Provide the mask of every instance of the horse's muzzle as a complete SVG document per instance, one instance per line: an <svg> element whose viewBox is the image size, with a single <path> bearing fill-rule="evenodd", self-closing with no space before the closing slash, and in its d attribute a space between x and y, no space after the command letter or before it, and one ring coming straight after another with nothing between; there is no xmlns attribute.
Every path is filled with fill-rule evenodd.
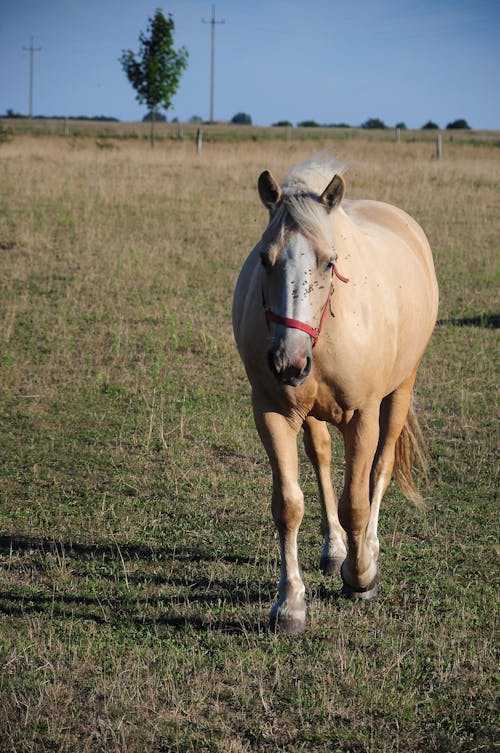
<svg viewBox="0 0 500 753"><path fill-rule="evenodd" d="M312 361L311 357L306 355L296 356L293 359L288 357L280 350L276 351L270 350L268 353L268 364L271 371L281 384L296 387L301 385L310 373Z"/></svg>

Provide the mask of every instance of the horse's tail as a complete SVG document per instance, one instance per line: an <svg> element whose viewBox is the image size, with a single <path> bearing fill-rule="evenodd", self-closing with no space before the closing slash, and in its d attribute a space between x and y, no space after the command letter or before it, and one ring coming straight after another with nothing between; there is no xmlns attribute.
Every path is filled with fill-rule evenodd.
<svg viewBox="0 0 500 753"><path fill-rule="evenodd" d="M401 490L405 497L420 507L425 506L421 496L415 485L412 473L413 465L417 466L420 479L425 483L428 477L428 458L426 445L416 414L411 406L404 427L397 441L395 451L394 476Z"/></svg>

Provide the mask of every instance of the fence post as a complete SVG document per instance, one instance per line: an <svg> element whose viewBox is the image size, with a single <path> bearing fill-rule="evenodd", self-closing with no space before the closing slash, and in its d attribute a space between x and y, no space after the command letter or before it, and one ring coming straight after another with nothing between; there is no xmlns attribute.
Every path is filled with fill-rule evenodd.
<svg viewBox="0 0 500 753"><path fill-rule="evenodd" d="M287 134L286 138L287 142L289 142L291 141L292 133L292 128L290 124L288 124L286 128L287 130Z"/></svg>
<svg viewBox="0 0 500 753"><path fill-rule="evenodd" d="M202 150L202 143L203 135L202 128L198 128L197 132L196 143L196 150L198 155L200 155Z"/></svg>
<svg viewBox="0 0 500 753"><path fill-rule="evenodd" d="M178 122L178 126L177 133L179 139L182 139L183 137L183 126L181 122Z"/></svg>
<svg viewBox="0 0 500 753"><path fill-rule="evenodd" d="M436 160L440 160L442 156L442 141L441 134L437 134L436 137Z"/></svg>
<svg viewBox="0 0 500 753"><path fill-rule="evenodd" d="M64 121L64 136L67 137L68 137L69 133L69 127L68 118L69 117L65 116Z"/></svg>
<svg viewBox="0 0 500 753"><path fill-rule="evenodd" d="M398 126L396 129L396 142L399 143L401 138L401 134L400 129Z"/></svg>

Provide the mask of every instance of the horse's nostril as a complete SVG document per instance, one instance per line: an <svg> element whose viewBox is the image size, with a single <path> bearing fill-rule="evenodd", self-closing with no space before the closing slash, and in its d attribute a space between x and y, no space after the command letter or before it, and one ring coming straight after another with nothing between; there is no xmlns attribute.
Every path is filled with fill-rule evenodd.
<svg viewBox="0 0 500 753"><path fill-rule="evenodd" d="M289 361L289 367L295 371L297 376L304 376L304 377L308 375L311 367L311 358L305 355L299 355Z"/></svg>
<svg viewBox="0 0 500 753"><path fill-rule="evenodd" d="M302 356L291 359L285 357L281 354L270 350L267 355L269 368L280 383L295 386L299 386L309 374L311 369L312 361L311 357L307 356Z"/></svg>

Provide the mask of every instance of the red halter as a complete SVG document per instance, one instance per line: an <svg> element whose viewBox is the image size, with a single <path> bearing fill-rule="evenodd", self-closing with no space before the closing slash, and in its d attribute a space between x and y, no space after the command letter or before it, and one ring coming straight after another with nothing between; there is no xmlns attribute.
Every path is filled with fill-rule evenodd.
<svg viewBox="0 0 500 753"><path fill-rule="evenodd" d="M333 279L334 275L342 282L346 283L350 280L339 273L334 262L332 269L332 280L326 300L324 305L322 311L318 327L314 328L302 321L291 318L281 316L276 314L265 306L265 316L267 323L272 322L300 330L311 336L312 340L312 347L315 346L320 334L324 321L329 303L334 290Z"/></svg>

